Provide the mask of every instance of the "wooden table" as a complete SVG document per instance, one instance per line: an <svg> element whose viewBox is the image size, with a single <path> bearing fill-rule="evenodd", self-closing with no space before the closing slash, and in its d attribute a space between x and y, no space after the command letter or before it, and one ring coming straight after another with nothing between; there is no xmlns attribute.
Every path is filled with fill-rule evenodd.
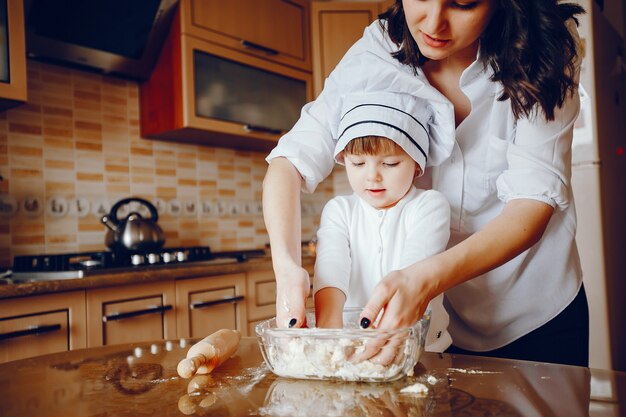
<svg viewBox="0 0 626 417"><path fill-rule="evenodd" d="M4 417L17 416L79 416L83 417L126 416L181 416L185 415L230 416L256 415L265 416L430 416L626 416L626 373L596 370L578 367L457 355L425 353L415 369L415 375L390 383L351 383L287 379L273 375L264 364L256 340L252 338L244 338L237 354L208 376L198 376L188 380L178 378L175 367L194 340L184 340L111 346L79 350L0 364L0 415ZM429 389L425 395L399 393L401 389L417 382L425 384Z"/></svg>

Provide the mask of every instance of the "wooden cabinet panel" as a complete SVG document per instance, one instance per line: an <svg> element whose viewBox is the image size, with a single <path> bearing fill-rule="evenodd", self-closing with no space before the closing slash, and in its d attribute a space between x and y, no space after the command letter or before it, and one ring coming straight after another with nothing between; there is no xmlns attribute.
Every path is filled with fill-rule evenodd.
<svg viewBox="0 0 626 417"><path fill-rule="evenodd" d="M275 316L276 310L276 285L274 273L272 270L249 272L247 276L248 306L248 315L249 327L254 329L253 321L255 326L258 322ZM314 303L311 293L305 305L309 308L314 308ZM249 335L254 336L254 330Z"/></svg>
<svg viewBox="0 0 626 417"><path fill-rule="evenodd" d="M248 320L251 321L263 319L271 317L275 315L276 290L275 277L273 271L258 271L248 273L247 277L248 307Z"/></svg>
<svg viewBox="0 0 626 417"><path fill-rule="evenodd" d="M243 336L247 336L246 315L245 284L245 274L235 274L231 275L180 280L176 282L177 326L179 338L191 337L195 338L204 337L220 329L226 328L239 330Z"/></svg>
<svg viewBox="0 0 626 417"><path fill-rule="evenodd" d="M86 347L85 305L84 292L76 292L3 300L0 304L0 362L15 360Z"/></svg>
<svg viewBox="0 0 626 417"><path fill-rule="evenodd" d="M176 338L175 299L175 291L174 282L160 282L156 283L105 288L87 291L88 347L142 341Z"/></svg>
<svg viewBox="0 0 626 417"><path fill-rule="evenodd" d="M380 11L379 4L370 2L330 2L314 1L311 6L312 26L311 24L314 85L314 95L318 96L322 90L325 80L348 50L362 35L365 28L376 19Z"/></svg>
<svg viewBox="0 0 626 417"><path fill-rule="evenodd" d="M27 81L26 56L24 22L24 9L23 0L0 0L0 7L5 8L0 14L0 58L0 110L6 109L24 103L27 99Z"/></svg>
<svg viewBox="0 0 626 417"><path fill-rule="evenodd" d="M180 27L175 22L150 79L140 86L141 133L143 137L166 140L189 142L214 146L259 151L267 151L273 148L284 131L289 129L299 116L301 108L312 96L312 77L310 73L288 67L190 36L180 35ZM233 92L227 77L236 72L244 74L239 77L244 84L263 79L255 88L245 88L240 92ZM205 67L198 72L195 66L211 57L218 57L214 60L215 67ZM280 127L272 126L273 118L290 115L287 122L281 120ZM264 92L260 89L266 84L280 86ZM224 71L218 64L233 67L237 71ZM206 109L211 116L202 115ZM264 102L267 108L262 108Z"/></svg>
<svg viewBox="0 0 626 417"><path fill-rule="evenodd" d="M295 67L307 71L311 72L309 13L309 5L307 0L239 0L226 2L222 0L181 0L181 7L183 18L183 33L221 44L227 47L268 60Z"/></svg>

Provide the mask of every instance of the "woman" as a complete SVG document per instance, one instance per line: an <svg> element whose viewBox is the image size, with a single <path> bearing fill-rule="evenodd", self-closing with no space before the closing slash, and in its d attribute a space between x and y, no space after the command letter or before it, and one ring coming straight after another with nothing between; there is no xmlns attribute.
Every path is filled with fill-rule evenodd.
<svg viewBox="0 0 626 417"><path fill-rule="evenodd" d="M331 74L320 97L304 107L301 118L268 157L270 164L264 183L264 212L272 249L277 285L277 315L280 325L303 325L304 300L309 291L309 277L300 262L299 188L310 191L333 170L332 151L343 97L354 90L410 93L427 99L432 104L437 120L429 155L433 188L443 193L451 204L451 238L447 250L401 270L391 272L380 282L362 313L364 325L384 311L378 327L391 328L409 325L419 318L430 300L444 291L454 346L449 351L581 365L588 365L588 314L575 240L575 210L569 185L572 130L579 110L577 40L572 17L583 10L577 6L550 0L537 1L517 0L398 0L379 23L372 24Z"/></svg>

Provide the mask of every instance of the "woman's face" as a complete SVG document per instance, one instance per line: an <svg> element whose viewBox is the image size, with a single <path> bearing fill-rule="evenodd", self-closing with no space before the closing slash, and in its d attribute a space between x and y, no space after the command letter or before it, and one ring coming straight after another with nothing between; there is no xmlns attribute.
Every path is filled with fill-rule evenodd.
<svg viewBox="0 0 626 417"><path fill-rule="evenodd" d="M495 0L402 0L405 16L409 29L421 52L424 56L432 60L441 60L447 58L463 57L475 59L478 46L478 40L489 22L495 8Z"/></svg>

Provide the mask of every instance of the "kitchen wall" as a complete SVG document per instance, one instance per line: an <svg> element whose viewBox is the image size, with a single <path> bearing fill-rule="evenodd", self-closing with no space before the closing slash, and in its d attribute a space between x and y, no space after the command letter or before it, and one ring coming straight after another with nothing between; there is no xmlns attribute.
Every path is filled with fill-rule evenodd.
<svg viewBox="0 0 626 417"><path fill-rule="evenodd" d="M139 135L139 85L135 82L29 60L28 65L28 103L0 113L0 222L0 267L10 267L14 255L104 250L105 229L99 218L119 199L130 196L140 196L158 204L160 211L159 223L166 233L166 246L208 245L214 251L263 247L268 241L260 208L262 189L261 184L266 169L265 154L145 139ZM303 194L303 240L312 237L319 222L319 214L324 203L333 196L333 178L328 178L313 195Z"/></svg>

